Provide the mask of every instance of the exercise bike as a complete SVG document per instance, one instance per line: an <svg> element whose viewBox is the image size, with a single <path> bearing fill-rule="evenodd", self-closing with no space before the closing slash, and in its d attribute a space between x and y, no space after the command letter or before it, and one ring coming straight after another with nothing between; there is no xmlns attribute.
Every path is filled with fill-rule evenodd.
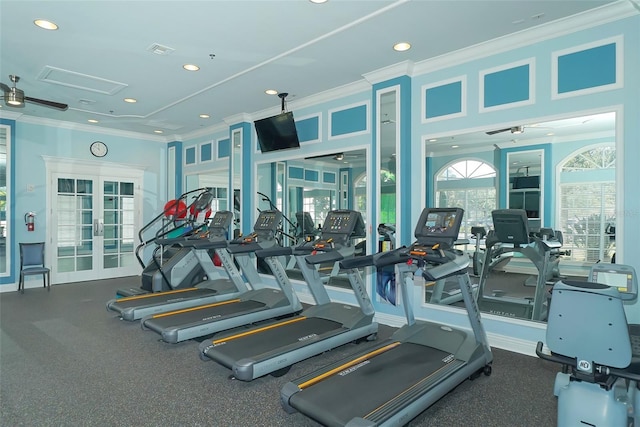
<svg viewBox="0 0 640 427"><path fill-rule="evenodd" d="M548 320L546 339L550 354L543 351L543 342L538 342L536 350L537 357L563 365L562 372L557 374L554 385L554 394L558 399L557 426L589 426L604 427L640 425L640 325L627 325L623 302L636 300L638 293L638 280L633 266L597 263L591 268L588 282L560 281L555 284Z"/></svg>

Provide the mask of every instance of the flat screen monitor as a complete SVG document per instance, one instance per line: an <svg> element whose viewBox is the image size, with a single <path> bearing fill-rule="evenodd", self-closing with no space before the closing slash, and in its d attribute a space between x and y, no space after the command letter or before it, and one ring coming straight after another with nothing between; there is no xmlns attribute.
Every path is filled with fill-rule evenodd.
<svg viewBox="0 0 640 427"><path fill-rule="evenodd" d="M520 177L513 177L513 184L512 189L530 189L534 188L536 189L540 188L540 176L524 176Z"/></svg>
<svg viewBox="0 0 640 427"><path fill-rule="evenodd" d="M268 152L287 149L296 148L300 147L298 136L292 112L286 112L278 115L258 120L254 122L260 148L263 153Z"/></svg>
<svg viewBox="0 0 640 427"><path fill-rule="evenodd" d="M416 238L438 241L452 245L458 236L464 212L461 208L425 208L422 213L415 231Z"/></svg>

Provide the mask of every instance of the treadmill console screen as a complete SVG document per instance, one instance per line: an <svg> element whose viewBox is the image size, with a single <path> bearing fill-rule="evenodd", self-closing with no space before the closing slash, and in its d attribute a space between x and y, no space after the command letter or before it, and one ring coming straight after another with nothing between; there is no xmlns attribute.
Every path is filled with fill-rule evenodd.
<svg viewBox="0 0 640 427"><path fill-rule="evenodd" d="M415 236L418 238L424 238L451 239L452 243L457 238L461 224L463 215L463 210L459 208L426 208L421 215L421 220L416 229Z"/></svg>
<svg viewBox="0 0 640 427"><path fill-rule="evenodd" d="M268 211L262 211L259 215L254 226L254 231L275 231L279 225L281 220L282 215L279 211L272 210Z"/></svg>
<svg viewBox="0 0 640 427"><path fill-rule="evenodd" d="M309 212L304 211L296 212L296 218L297 226L296 228L298 236L309 235L313 235L317 232L314 226L314 222Z"/></svg>
<svg viewBox="0 0 640 427"><path fill-rule="evenodd" d="M233 213L229 211L217 211L212 218L209 223L209 228L223 228L225 229L229 227L233 218Z"/></svg>
<svg viewBox="0 0 640 427"><path fill-rule="evenodd" d="M337 210L329 212L324 222L322 230L322 234L343 234L349 236L353 233L356 227L362 220L361 214L357 211L343 210Z"/></svg>
<svg viewBox="0 0 640 427"><path fill-rule="evenodd" d="M511 243L515 245L525 245L530 243L529 236L529 223L525 210L519 209L500 209L492 211L492 216L495 234L499 241L503 243Z"/></svg>
<svg viewBox="0 0 640 427"><path fill-rule="evenodd" d="M592 268L590 274L589 281L617 288L620 293L629 295L629 297L634 298L637 294L637 278L634 270L632 267L618 264L595 264Z"/></svg>

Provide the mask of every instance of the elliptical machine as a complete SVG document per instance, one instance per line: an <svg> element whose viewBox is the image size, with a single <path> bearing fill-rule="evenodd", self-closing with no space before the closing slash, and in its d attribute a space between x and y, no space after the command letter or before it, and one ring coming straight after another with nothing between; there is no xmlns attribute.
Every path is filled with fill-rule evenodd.
<svg viewBox="0 0 640 427"><path fill-rule="evenodd" d="M542 341L537 343L536 353L539 357L563 365L563 371L557 374L554 386L554 395L558 397L557 426L572 426L583 425L605 427L640 425L640 325L627 325L623 302L635 300L638 294L638 283L635 271L631 266L615 264L595 264L590 271L589 282L565 281L557 282L554 287L547 327L546 339L550 354L544 353Z"/></svg>

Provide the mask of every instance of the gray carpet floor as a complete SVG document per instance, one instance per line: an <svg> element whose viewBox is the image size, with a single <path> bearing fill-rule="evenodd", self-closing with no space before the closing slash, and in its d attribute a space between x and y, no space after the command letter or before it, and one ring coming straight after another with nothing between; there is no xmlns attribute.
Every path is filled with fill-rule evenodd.
<svg viewBox="0 0 640 427"><path fill-rule="evenodd" d="M249 383L229 379L230 371L214 362L204 362L199 359L196 341L173 344L160 342L156 333L141 330L139 323L120 321L115 313L106 311L105 305L119 287L136 285L140 278L125 278L53 286L49 292L43 288L27 289L24 294L0 293L0 426L314 426L318 425L300 414L288 414L281 409L279 395L281 385L375 343L349 344L297 364L283 377L266 376ZM531 357L494 349L493 375L464 382L412 421L409 426L551 426L556 424L556 402L552 392L554 378L559 366ZM387 338L394 330L383 325L378 339ZM353 399L366 399L366 396L353 396Z"/></svg>

